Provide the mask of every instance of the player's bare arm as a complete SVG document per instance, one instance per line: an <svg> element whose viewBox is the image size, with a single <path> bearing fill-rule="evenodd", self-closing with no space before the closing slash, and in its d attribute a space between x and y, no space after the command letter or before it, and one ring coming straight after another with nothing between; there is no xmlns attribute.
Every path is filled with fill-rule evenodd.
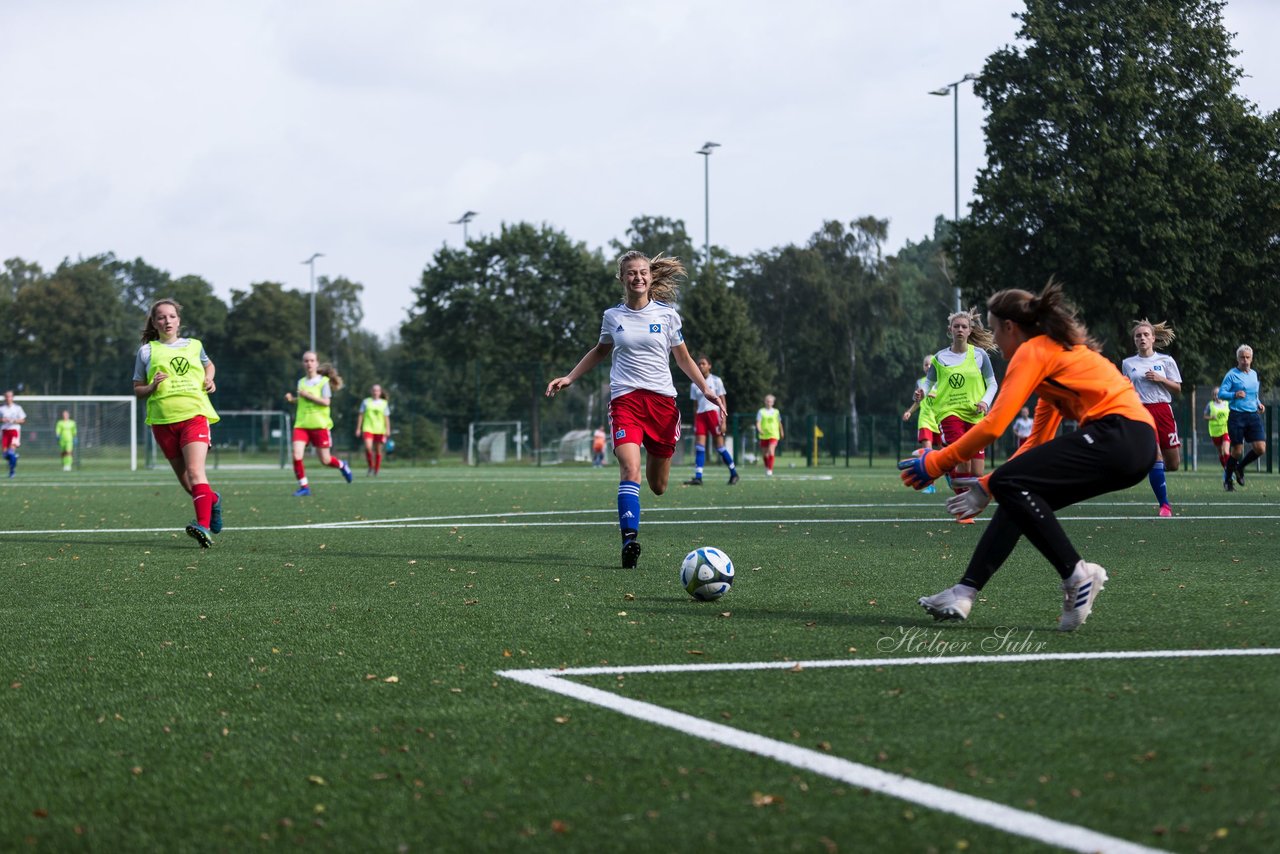
<svg viewBox="0 0 1280 854"><path fill-rule="evenodd" d="M554 397L557 392L568 387L581 376L591 370L603 361L611 352L613 348L613 343L600 342L585 354L579 362L568 375L558 377L550 381L545 392L547 397Z"/></svg>

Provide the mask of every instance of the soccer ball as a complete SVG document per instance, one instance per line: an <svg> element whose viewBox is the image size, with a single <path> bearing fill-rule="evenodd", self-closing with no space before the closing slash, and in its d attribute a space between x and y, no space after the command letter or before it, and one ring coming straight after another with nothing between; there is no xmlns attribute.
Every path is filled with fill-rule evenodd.
<svg viewBox="0 0 1280 854"><path fill-rule="evenodd" d="M732 561L726 553L714 547L702 547L691 552L683 559L680 575L681 584L688 593L696 599L703 601L710 601L718 599L730 590L734 579L734 567Z"/></svg>

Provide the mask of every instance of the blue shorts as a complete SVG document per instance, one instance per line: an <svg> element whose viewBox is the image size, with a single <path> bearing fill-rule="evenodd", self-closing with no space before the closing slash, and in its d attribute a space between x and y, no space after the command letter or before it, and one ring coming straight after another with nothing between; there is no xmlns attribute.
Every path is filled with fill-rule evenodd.
<svg viewBox="0 0 1280 854"><path fill-rule="evenodd" d="M1229 414L1228 423L1228 430L1231 443L1237 445L1248 443L1260 442L1265 440L1265 432L1261 413L1231 410Z"/></svg>

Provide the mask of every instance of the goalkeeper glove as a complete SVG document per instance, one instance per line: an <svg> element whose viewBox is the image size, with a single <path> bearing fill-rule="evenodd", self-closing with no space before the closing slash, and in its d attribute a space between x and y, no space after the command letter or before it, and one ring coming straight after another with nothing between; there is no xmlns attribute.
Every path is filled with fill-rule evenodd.
<svg viewBox="0 0 1280 854"><path fill-rule="evenodd" d="M920 490L930 485L934 479L929 473L925 465L925 458L933 451L923 448L916 451L911 458L902 460L897 464L900 472L900 478L905 486Z"/></svg>
<svg viewBox="0 0 1280 854"><path fill-rule="evenodd" d="M959 520L970 519L980 514L988 505L991 501L991 495L983 486L980 478L974 477L956 477L952 479L953 488L963 490L947 500L946 505L947 511Z"/></svg>

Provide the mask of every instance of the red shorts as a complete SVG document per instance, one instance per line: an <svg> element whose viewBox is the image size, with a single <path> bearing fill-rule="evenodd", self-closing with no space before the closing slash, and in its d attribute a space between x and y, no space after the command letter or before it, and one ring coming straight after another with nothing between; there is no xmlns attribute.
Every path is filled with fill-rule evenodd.
<svg viewBox="0 0 1280 854"><path fill-rule="evenodd" d="M776 447L779 440L775 439L762 439L758 442L761 448L765 453L771 453Z"/></svg>
<svg viewBox="0 0 1280 854"><path fill-rule="evenodd" d="M1176 424L1170 404L1166 402L1143 404L1155 420L1158 441L1160 449L1170 449L1179 447L1181 443Z"/></svg>
<svg viewBox="0 0 1280 854"><path fill-rule="evenodd" d="M4 429L0 434L0 445L5 452L20 445L20 431L16 429Z"/></svg>
<svg viewBox="0 0 1280 854"><path fill-rule="evenodd" d="M674 398L644 390L636 390L611 400L609 406L610 427L613 433L615 448L628 443L641 445L652 455L659 458L669 458L673 456L680 437L680 417Z"/></svg>
<svg viewBox="0 0 1280 854"><path fill-rule="evenodd" d="M362 440L366 441L371 440L376 443L385 443L386 439L386 434L368 432L367 430L362 433Z"/></svg>
<svg viewBox="0 0 1280 854"><path fill-rule="evenodd" d="M948 415L941 420L940 424L942 436L945 445L952 445L965 435L974 425L954 415ZM985 449L981 449L973 458L980 459L985 458Z"/></svg>
<svg viewBox="0 0 1280 854"><path fill-rule="evenodd" d="M720 418L719 417L719 410L708 410L708 411L696 413L694 421L695 432L695 436L700 437L704 437L708 435L717 435L719 431Z"/></svg>
<svg viewBox="0 0 1280 854"><path fill-rule="evenodd" d="M160 425L152 425L152 432L157 444L161 449L166 459L175 459L181 456L182 448L189 444L200 442L211 445L211 432L206 416L198 415L186 421Z"/></svg>
<svg viewBox="0 0 1280 854"><path fill-rule="evenodd" d="M931 447L937 448L941 446L942 438L941 434L927 428L919 428L917 435L917 441L922 444L928 442Z"/></svg>
<svg viewBox="0 0 1280 854"><path fill-rule="evenodd" d="M1229 446L1229 433L1225 433L1218 436L1210 436L1212 444L1221 450Z"/></svg>
<svg viewBox="0 0 1280 854"><path fill-rule="evenodd" d="M326 428L303 428L295 427L293 430L293 442L303 442L311 445L317 448L327 448L331 447L331 439L330 430Z"/></svg>

